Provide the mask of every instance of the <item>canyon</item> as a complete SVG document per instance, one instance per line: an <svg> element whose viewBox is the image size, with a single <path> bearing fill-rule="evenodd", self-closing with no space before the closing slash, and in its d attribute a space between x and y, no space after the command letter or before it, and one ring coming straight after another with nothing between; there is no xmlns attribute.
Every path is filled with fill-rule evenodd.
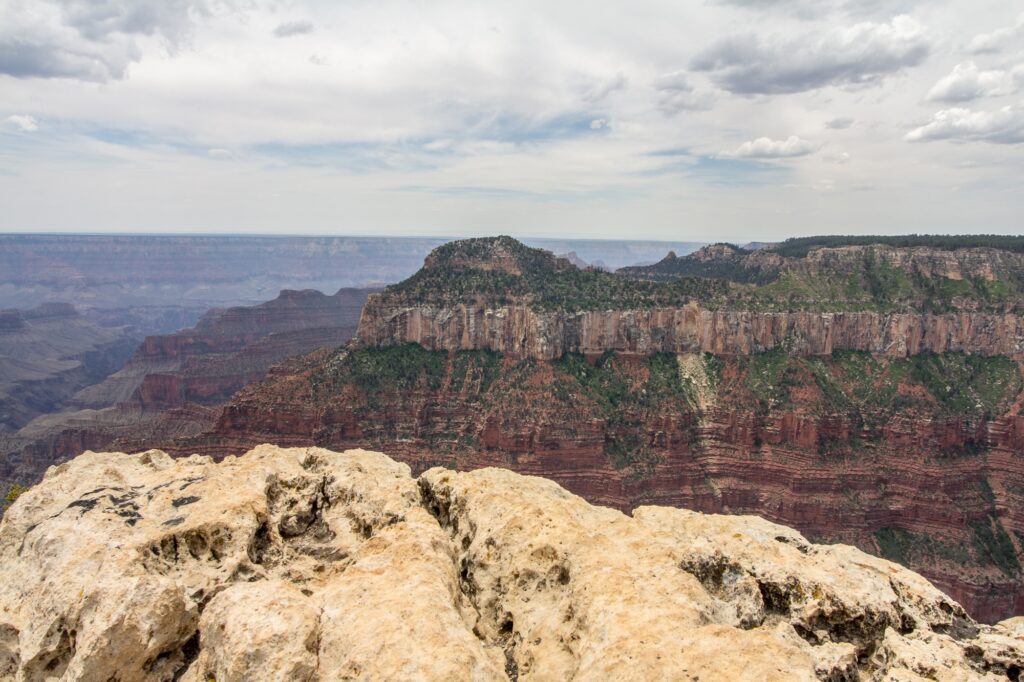
<svg viewBox="0 0 1024 682"><path fill-rule="evenodd" d="M64 461L86 449L116 444L139 448L147 442L179 438L202 432L215 422L218 407L242 387L264 377L269 368L284 359L323 347L333 348L351 340L369 289L342 289L330 296L314 290L282 291L276 299L254 306L239 306L209 311L194 327L170 334L150 336L131 344L135 351L120 368L96 383L78 388L61 409L48 410L0 437L0 482L29 484L39 479L48 466Z"/></svg>
<svg viewBox="0 0 1024 682"><path fill-rule="evenodd" d="M123 682L256 679L579 680L1018 680L1024 663L1024 625L1019 618L982 626L918 574L843 544L815 545L790 528L749 516L721 516L657 506L638 506L630 516L586 502L550 481L492 468L463 473L435 467L414 478L409 468L377 452L265 446L218 463L201 455L175 459L156 449L134 454L89 452L49 470L42 482L21 495L0 522L0 677L22 681L47 679L108 680L113 670Z"/></svg>
<svg viewBox="0 0 1024 682"><path fill-rule="evenodd" d="M784 274L764 285L702 278L657 283L573 267L569 262L498 237L439 247L416 276L369 298L352 345L287 361L231 398L207 432L161 443L171 452L237 455L262 442L382 450L422 472L436 464L463 470L495 465L550 478L591 501L627 511L651 502L709 512L756 514L797 528L815 541L849 543L917 569L964 604L973 616L988 623L1024 612L1024 515L1024 390L1019 282L1010 272L1017 254L984 260L988 251L892 253L894 247L838 248L839 254L809 253L800 289L788 285L784 298L765 294ZM921 313L914 296L939 288L955 292ZM816 293L844 277L843 295L825 300ZM965 262L979 275L965 285L952 284Z"/></svg>
<svg viewBox="0 0 1024 682"><path fill-rule="evenodd" d="M37 416L58 410L67 405L79 390L104 378L122 365L139 342L139 338L124 328L96 326L68 303L46 303L27 310L12 309L0 310L0 434L16 431Z"/></svg>

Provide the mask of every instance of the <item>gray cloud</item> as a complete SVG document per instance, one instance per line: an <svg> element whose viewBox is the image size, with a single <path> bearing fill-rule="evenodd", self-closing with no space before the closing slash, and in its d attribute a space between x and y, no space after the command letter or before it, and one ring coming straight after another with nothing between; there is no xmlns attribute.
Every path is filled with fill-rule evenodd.
<svg viewBox="0 0 1024 682"><path fill-rule="evenodd" d="M982 97L1012 94L1017 88L1016 81L1024 76L1024 68L1019 67L1013 71L995 70L981 71L973 61L957 64L950 74L939 80L931 89L927 95L928 101L953 102L963 102Z"/></svg>
<svg viewBox="0 0 1024 682"><path fill-rule="evenodd" d="M624 73L618 72L617 74L603 81L598 82L586 91L583 96L584 100L591 103L595 103L603 100L611 94L617 91L625 89L628 84L628 79Z"/></svg>
<svg viewBox="0 0 1024 682"><path fill-rule="evenodd" d="M174 48L190 34L194 14L207 12L201 0L49 0L44 2L0 8L0 73L20 78L68 78L101 82L124 77L129 65L142 57L134 39L138 35L159 35L169 47Z"/></svg>
<svg viewBox="0 0 1024 682"><path fill-rule="evenodd" d="M873 16L880 15L889 16L906 12L918 4L920 0L719 0L719 4L728 5L763 11L783 11L788 16L793 16L803 19L810 19L833 13L840 12L854 16Z"/></svg>
<svg viewBox="0 0 1024 682"><path fill-rule="evenodd" d="M905 139L911 142L946 140L965 142L981 141L998 144L1015 144L1024 143L1024 103L1004 107L993 112L977 111L964 108L953 108L937 112L930 123L912 130Z"/></svg>
<svg viewBox="0 0 1024 682"><path fill-rule="evenodd" d="M765 137L745 142L734 150L719 153L718 158L739 159L777 159L801 157L811 154L819 149L819 145L795 136L791 136L785 140L775 140Z"/></svg>
<svg viewBox="0 0 1024 682"><path fill-rule="evenodd" d="M695 111L706 110L712 107L714 99L710 93L698 91L690 82L685 72L676 72L661 76L655 80L654 87L658 94L658 108L667 115L674 115L684 111Z"/></svg>
<svg viewBox="0 0 1024 682"><path fill-rule="evenodd" d="M846 117L837 117L826 122L825 124L826 128L836 130L841 130L850 128L855 122L854 118Z"/></svg>
<svg viewBox="0 0 1024 682"><path fill-rule="evenodd" d="M276 37L281 38L312 33L316 28L310 21L293 21L291 22L285 22L280 24L274 29L273 33Z"/></svg>
<svg viewBox="0 0 1024 682"><path fill-rule="evenodd" d="M832 30L820 36L806 35L791 39L772 38L767 41L753 34L733 36L720 40L694 57L690 68L708 73L719 87L737 94L781 94L807 91L831 85L852 86L877 83L889 75L922 62L931 51L922 27L909 17L900 16L887 23L861 23L845 29Z"/></svg>

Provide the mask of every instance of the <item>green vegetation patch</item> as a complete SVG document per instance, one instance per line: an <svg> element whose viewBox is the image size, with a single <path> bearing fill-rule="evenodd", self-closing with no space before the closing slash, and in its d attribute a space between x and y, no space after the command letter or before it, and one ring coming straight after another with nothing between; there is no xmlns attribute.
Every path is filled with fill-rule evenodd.
<svg viewBox="0 0 1024 682"><path fill-rule="evenodd" d="M1019 575L1021 571L1021 566L1017 557L1012 541L1002 524L997 518L990 516L985 519L972 521L968 523L973 532L975 549L979 556L985 558L1000 569L1005 575L1013 577Z"/></svg>
<svg viewBox="0 0 1024 682"><path fill-rule="evenodd" d="M790 382L787 377L791 368L791 361L795 363L799 362L799 358L791 358L787 350L779 348L749 355L743 359L747 376L747 386L755 398L765 410L780 406L788 403Z"/></svg>
<svg viewBox="0 0 1024 682"><path fill-rule="evenodd" d="M836 235L790 238L771 249L783 256L802 258L807 256L811 249L823 247L866 246L878 244L901 248L918 247L927 247L946 250L987 247L1024 254L1024 236L1004 235L918 235L914 234L899 236L866 235L860 236L846 236Z"/></svg>
<svg viewBox="0 0 1024 682"><path fill-rule="evenodd" d="M579 404L581 398L594 406L606 425L605 453L612 465L620 469L632 467L634 477L641 477L651 471L658 458L642 439L651 416L663 411L686 413L693 412L696 399L693 387L685 385L680 375L679 365L676 355L663 353L650 356L646 359L646 377L642 380L622 367L615 352L606 352L591 366L582 355L575 353L566 354L552 363L561 377L556 376L556 392L561 400Z"/></svg>
<svg viewBox="0 0 1024 682"><path fill-rule="evenodd" d="M947 561L961 565L968 565L973 561L967 549L956 543L944 542L922 533L916 533L893 527L885 527L875 531L874 535L882 557L905 566L928 564L933 564L939 561Z"/></svg>
<svg viewBox="0 0 1024 682"><path fill-rule="evenodd" d="M1019 367L1011 358L1004 356L985 356L953 352L941 353L923 353L912 356L906 361L909 368L909 375L915 382L920 383L947 411L963 414L981 414L990 415L1003 412L1022 389L1022 380Z"/></svg>
<svg viewBox="0 0 1024 682"><path fill-rule="evenodd" d="M382 395L406 392L416 389L435 391L441 387L445 375L447 359L447 353L426 350L415 342L396 346L371 348L341 349L331 356L309 380L315 395L333 395L338 393L343 385L352 385L373 404Z"/></svg>
<svg viewBox="0 0 1024 682"><path fill-rule="evenodd" d="M15 483L11 483L4 498L3 510L6 510L24 493L29 490L29 486L25 486Z"/></svg>

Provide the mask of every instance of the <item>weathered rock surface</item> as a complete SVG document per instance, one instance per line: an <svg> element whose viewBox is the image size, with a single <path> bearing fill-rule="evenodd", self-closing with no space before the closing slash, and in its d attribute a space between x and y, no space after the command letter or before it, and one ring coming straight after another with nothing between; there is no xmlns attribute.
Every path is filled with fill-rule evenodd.
<svg viewBox="0 0 1024 682"><path fill-rule="evenodd" d="M198 455L176 461L158 450L135 455L89 452L48 472L43 482L21 496L0 523L0 678L19 680L299 680L388 679L444 680L557 679L598 680L1016 680L1024 663L1024 634L1018 621L979 627L956 604L915 573L847 546L814 546L793 530L753 517L716 516L660 507L641 507L631 516L589 504L549 481L491 468L462 474L436 467L413 480L407 466L372 452L262 446L240 458L231 457L218 464Z"/></svg>

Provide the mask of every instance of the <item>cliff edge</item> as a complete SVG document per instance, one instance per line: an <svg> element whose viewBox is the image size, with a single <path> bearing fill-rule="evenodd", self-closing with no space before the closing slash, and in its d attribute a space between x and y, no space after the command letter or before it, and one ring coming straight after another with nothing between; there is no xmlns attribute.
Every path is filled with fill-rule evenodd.
<svg viewBox="0 0 1024 682"><path fill-rule="evenodd" d="M523 679L764 680L1017 680L1024 662L1024 625L1018 620L980 627L956 604L915 573L844 545L814 546L793 530L753 517L719 516L659 507L639 507L632 516L589 504L549 481L495 469L458 473L435 467L414 480L408 467L375 452L261 446L241 457L217 463L199 455L176 461L158 450L135 455L90 452L50 470L40 484L21 496L0 522L0 678L22 680L323 680L362 679L477 680Z"/></svg>

